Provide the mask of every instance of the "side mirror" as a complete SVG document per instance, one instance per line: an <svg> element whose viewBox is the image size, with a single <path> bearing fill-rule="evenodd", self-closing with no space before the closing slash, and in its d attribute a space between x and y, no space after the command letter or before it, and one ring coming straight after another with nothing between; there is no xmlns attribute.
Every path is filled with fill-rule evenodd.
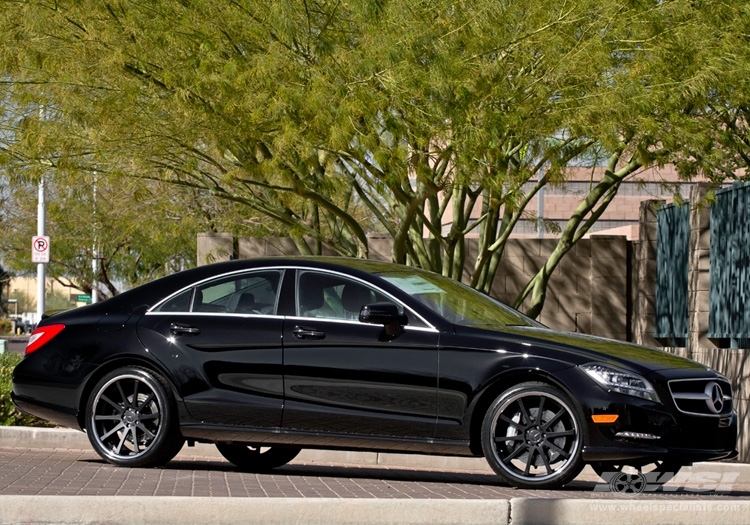
<svg viewBox="0 0 750 525"><path fill-rule="evenodd" d="M394 337L398 335L403 331L402 327L408 323L406 316L399 312L398 305L391 303L384 302L380 303L374 303L362 306L359 317L360 322L371 324L383 325L386 333L389 337Z"/></svg>

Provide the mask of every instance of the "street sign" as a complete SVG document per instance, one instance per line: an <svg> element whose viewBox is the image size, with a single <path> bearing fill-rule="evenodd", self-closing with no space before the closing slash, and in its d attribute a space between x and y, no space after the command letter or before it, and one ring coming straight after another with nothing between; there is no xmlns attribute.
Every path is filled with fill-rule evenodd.
<svg viewBox="0 0 750 525"><path fill-rule="evenodd" d="M47 236L32 236L32 263L49 263L50 259L50 238Z"/></svg>
<svg viewBox="0 0 750 525"><path fill-rule="evenodd" d="M92 299L91 295L85 294L78 294L76 297L76 302L91 303Z"/></svg>

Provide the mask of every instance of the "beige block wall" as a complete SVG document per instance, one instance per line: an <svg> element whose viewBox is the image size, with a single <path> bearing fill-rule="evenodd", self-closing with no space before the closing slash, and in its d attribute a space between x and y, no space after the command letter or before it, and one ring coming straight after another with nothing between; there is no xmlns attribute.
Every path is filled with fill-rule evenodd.
<svg viewBox="0 0 750 525"><path fill-rule="evenodd" d="M653 337L654 323L654 301L655 251L651 242L629 243L623 236L582 239L568 254L551 278L546 303L539 320L553 329L593 334L658 346ZM750 408L750 349L719 349L700 346L692 350L685 348L665 348L670 352L696 360L724 374L732 383L740 425L738 448L741 461L750 461L750 418L746 417ZM492 294L507 303L512 303L515 297L554 247L554 242L544 239L510 239L492 289ZM238 242L240 257L250 257L298 253L289 239L242 239ZM199 262L207 259L210 254L226 254L234 244L230 236L200 236L199 241ZM373 259L390 260L391 239L379 238L370 241L370 251ZM655 230L655 216L652 208L644 207L641 212L653 234ZM467 259L476 252L475 243L467 247Z"/></svg>
<svg viewBox="0 0 750 525"><path fill-rule="evenodd" d="M549 283L545 305L539 320L554 329L628 339L627 274L629 265L627 241L625 237L593 237L581 241L568 253L554 273ZM492 295L511 305L517 295L543 264L556 245L555 239L509 239L492 288ZM234 239L228 234L202 234L198 240L198 260L200 264L226 260L233 254L241 258L299 254L296 246L289 238L251 239ZM371 259L390 261L392 241L388 238L370 238ZM467 259L464 275L468 278L476 251L476 240L468 240Z"/></svg>

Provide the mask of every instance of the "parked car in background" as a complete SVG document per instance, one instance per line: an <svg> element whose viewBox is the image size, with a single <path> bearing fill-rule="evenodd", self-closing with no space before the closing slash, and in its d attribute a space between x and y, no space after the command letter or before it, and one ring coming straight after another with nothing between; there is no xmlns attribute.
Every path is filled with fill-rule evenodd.
<svg viewBox="0 0 750 525"><path fill-rule="evenodd" d="M94 449L108 462L129 468L167 464L186 442L211 442L235 466L258 472L287 464L304 448L339 449L483 457L506 483L523 488L555 488L570 482L589 463L604 477L627 466L673 473L695 461L717 460L736 456L737 422L729 381L697 362L632 344L549 329L484 294L437 274L392 264L362 260L311 257L241 260L200 267L157 280L108 300L42 320L30 338L25 358L14 370L12 397L19 409L66 426L85 430Z"/></svg>

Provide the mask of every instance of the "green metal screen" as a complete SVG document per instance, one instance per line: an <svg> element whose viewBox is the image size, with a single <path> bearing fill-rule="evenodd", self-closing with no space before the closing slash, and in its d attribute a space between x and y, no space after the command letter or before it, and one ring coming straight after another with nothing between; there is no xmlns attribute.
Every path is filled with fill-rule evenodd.
<svg viewBox="0 0 750 525"><path fill-rule="evenodd" d="M732 187L716 192L716 200L711 209L710 238L710 271L709 336L718 346L747 347L750 337L750 308L746 308L750 295L750 185L737 183Z"/></svg>
<svg viewBox="0 0 750 525"><path fill-rule="evenodd" d="M674 204L663 206L657 211L657 263L655 308L656 312L655 329L655 337L668 346L684 346L688 333L688 266L689 262L690 210L689 203L679 206Z"/></svg>

